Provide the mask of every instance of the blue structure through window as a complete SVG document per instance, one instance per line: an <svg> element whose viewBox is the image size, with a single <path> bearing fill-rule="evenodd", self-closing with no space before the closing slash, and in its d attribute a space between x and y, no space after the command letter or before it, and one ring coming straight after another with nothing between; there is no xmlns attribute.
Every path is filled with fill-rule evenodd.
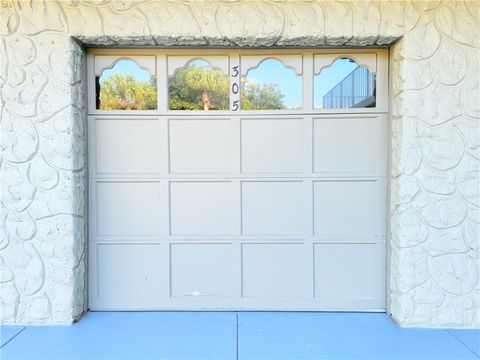
<svg viewBox="0 0 480 360"><path fill-rule="evenodd" d="M324 69L318 76L320 81L325 70L329 70L338 74L334 82L329 80L335 84L322 97L322 104L321 108L367 108L376 106L376 100L375 77L366 67L360 66L353 60L349 58L342 58L335 61L329 69ZM336 72L334 67L338 67L338 70L347 68L352 66L355 66L347 75L339 79L340 71Z"/></svg>

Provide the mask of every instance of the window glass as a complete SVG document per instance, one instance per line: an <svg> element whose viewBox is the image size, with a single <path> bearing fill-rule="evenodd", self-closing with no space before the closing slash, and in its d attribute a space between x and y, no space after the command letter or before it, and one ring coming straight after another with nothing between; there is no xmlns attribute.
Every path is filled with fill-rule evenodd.
<svg viewBox="0 0 480 360"><path fill-rule="evenodd" d="M241 106L242 110L268 110L291 109L302 109L302 80L300 75L296 75L295 71L284 66L279 60L273 59L268 59L261 62L259 66L251 70L242 78L241 87Z"/></svg>
<svg viewBox="0 0 480 360"><path fill-rule="evenodd" d="M375 91L375 75L371 74L366 67L360 66L352 59L346 57L338 59L330 66L321 70L320 74L316 75L314 79L314 107L318 109L323 108L364 108L376 106Z"/></svg>
<svg viewBox="0 0 480 360"><path fill-rule="evenodd" d="M155 77L150 74L148 70L142 69L134 61L126 59L121 59L110 69L104 70L100 76L96 78L97 109L108 110L148 110L157 109L157 87Z"/></svg>
<svg viewBox="0 0 480 360"><path fill-rule="evenodd" d="M229 110L229 80L227 75L224 75L222 71L211 67L209 63L203 60L193 60L183 67L175 71L174 75L169 77L168 87L169 95L169 110Z"/></svg>

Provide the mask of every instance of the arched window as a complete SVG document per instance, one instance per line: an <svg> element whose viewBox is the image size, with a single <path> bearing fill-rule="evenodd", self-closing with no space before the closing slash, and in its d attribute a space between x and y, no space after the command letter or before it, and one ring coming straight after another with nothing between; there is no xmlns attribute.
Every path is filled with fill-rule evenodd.
<svg viewBox="0 0 480 360"><path fill-rule="evenodd" d="M295 68L288 67L281 61L275 58L269 58L259 59L258 63L243 60L249 57L242 57L241 101L241 110L270 110L293 109L302 109L302 87L301 66L300 64L298 74ZM299 56L299 63L301 64L301 56Z"/></svg>
<svg viewBox="0 0 480 360"><path fill-rule="evenodd" d="M376 87L375 74L372 74L366 66L361 66L353 59L349 57L340 57L333 61L330 66L321 68L319 73L314 76L314 108L319 109L352 108L367 108L376 106Z"/></svg>
<svg viewBox="0 0 480 360"><path fill-rule="evenodd" d="M173 74L169 74L168 87L168 106L170 110L229 110L229 80L227 75L220 69L211 65L210 63L202 59L194 59L189 61L183 66L173 70ZM169 72L171 68L169 63Z"/></svg>
<svg viewBox="0 0 480 360"><path fill-rule="evenodd" d="M103 69L100 74L96 76L96 108L102 110L148 110L157 109L157 86L155 76L146 69L142 68L133 60L126 58L122 58L114 61L113 66Z"/></svg>

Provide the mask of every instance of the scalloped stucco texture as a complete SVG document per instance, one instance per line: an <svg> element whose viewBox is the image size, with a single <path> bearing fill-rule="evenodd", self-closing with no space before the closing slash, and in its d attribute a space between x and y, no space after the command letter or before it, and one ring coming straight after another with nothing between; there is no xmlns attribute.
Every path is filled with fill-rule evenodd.
<svg viewBox="0 0 480 360"><path fill-rule="evenodd" d="M390 207L388 308L396 322L408 326L441 326L478 327L480 322L479 253L479 146L480 87L479 42L480 2L426 1L361 2L269 1L262 2L198 1L39 1L28 2L0 0L1 166L0 259L1 322L6 323L50 323L75 321L86 310L85 205L85 140L84 45L231 46L360 46L394 44L391 51Z"/></svg>

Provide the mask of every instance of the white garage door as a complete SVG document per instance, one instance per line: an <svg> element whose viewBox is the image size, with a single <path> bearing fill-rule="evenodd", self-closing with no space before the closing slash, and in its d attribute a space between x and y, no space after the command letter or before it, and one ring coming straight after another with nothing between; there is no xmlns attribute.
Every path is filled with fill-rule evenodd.
<svg viewBox="0 0 480 360"><path fill-rule="evenodd" d="M298 50L256 51L198 50L98 50L88 54L89 90L88 148L89 170L89 307L98 310L184 309L333 310L383 311L385 307L385 254L387 127L387 53L383 50Z"/></svg>

